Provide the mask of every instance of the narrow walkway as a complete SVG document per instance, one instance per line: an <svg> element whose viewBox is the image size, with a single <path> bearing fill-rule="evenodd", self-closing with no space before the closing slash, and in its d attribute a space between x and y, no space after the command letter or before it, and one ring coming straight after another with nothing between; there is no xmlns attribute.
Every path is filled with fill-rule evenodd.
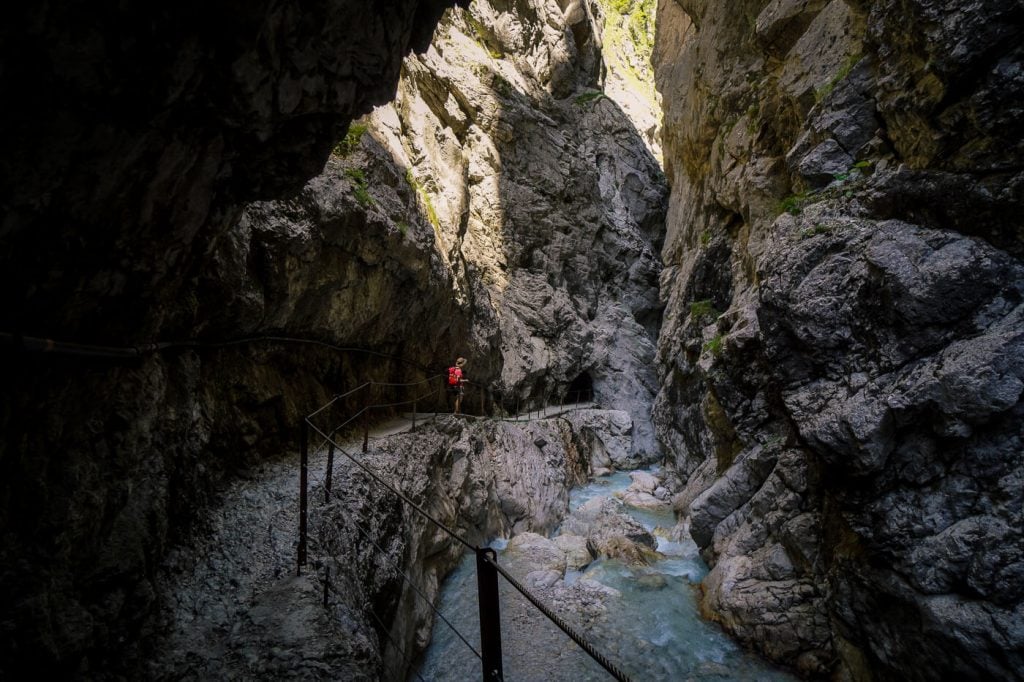
<svg viewBox="0 0 1024 682"><path fill-rule="evenodd" d="M153 661L154 669L202 678L218 670L230 635L238 620L252 607L255 597L281 579L294 574L298 523L299 455L293 451L278 461L262 463L223 490L216 506L204 512L191 543L169 550L156 585L167 604L159 619L168 636L160 642ZM309 490L320 490L326 475L327 450L318 435L310 438ZM376 424L367 432L371 442L411 430L413 423L412 412ZM546 419L595 406L590 402L555 406L501 419L512 423ZM417 427L447 413L417 413L415 421ZM356 453L362 450L361 436L341 443L349 452ZM333 476L352 465L344 456L336 455ZM474 420L494 418L459 415Z"/></svg>

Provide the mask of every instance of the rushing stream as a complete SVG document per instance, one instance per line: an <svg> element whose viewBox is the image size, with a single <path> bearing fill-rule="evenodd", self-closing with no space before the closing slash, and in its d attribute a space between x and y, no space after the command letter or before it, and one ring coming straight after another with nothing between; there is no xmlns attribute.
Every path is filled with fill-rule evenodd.
<svg viewBox="0 0 1024 682"><path fill-rule="evenodd" d="M607 601L607 619L586 631L586 638L634 680L676 680L699 679L740 680L796 680L742 649L713 624L699 618L696 589L707 570L693 541L671 542L658 531L658 551L665 557L638 571L616 560L596 560L582 571L567 571L564 581L593 580L620 593ZM553 624L527 605L524 599L501 579L502 639L505 680L523 681L560 680L607 680L612 678ZM438 620L417 674L425 680L459 681L480 678L480 661L447 625ZM468 555L443 585L438 610L479 651L479 639L474 558ZM628 472L616 472L570 492L570 512L598 497L609 497L631 485ZM626 508L629 514L651 531L672 527L675 523L672 513ZM570 614L560 614L575 627L583 625ZM507 544L499 539L493 546L501 551Z"/></svg>

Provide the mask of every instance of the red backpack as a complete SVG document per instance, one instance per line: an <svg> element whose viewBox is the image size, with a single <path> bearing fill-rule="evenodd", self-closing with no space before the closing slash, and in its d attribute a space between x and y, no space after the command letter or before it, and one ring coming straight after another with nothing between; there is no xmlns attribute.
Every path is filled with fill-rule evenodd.
<svg viewBox="0 0 1024 682"><path fill-rule="evenodd" d="M461 369L455 366L453 366L448 369L448 385L453 386L459 385L461 377Z"/></svg>

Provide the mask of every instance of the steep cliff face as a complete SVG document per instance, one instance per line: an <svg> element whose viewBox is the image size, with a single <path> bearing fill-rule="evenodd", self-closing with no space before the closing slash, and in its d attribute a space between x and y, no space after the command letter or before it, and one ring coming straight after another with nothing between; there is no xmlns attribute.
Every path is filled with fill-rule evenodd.
<svg viewBox="0 0 1024 682"><path fill-rule="evenodd" d="M511 408L559 400L569 392L590 387L600 404L634 414L634 450L622 466L651 460L659 455L648 413L655 394L654 341L660 318L657 253L666 191L660 168L627 116L596 89L602 59L595 20L585 5L536 2L509 5L480 2L471 11L453 11L443 22L429 51L407 60L396 100L356 126L324 170L296 199L250 206L235 241L222 247L223 266L209 277L235 292L254 292L242 305L255 320L264 309L279 317L262 318L272 326L300 317L324 334L374 344L404 344L404 355L441 365L459 355L469 357L468 376L489 386ZM253 253L272 253L277 260L272 272L254 265ZM304 309L303 300L315 301L320 310ZM248 272L243 283L229 273Z"/></svg>
<svg viewBox="0 0 1024 682"><path fill-rule="evenodd" d="M656 455L653 429L646 415L656 387L651 369L660 308L652 288L659 271L656 254L666 191L660 170L629 119L615 104L593 93L601 62L600 44L586 4L534 2L509 7L499 2L475 4L471 14L456 12L429 51L409 61L392 111L381 111L377 119L388 145L437 216L438 247L466 283L462 288L474 311L470 338L474 356L499 357L501 363L483 370L500 391L527 400L555 394L581 377L592 384L596 399L608 407L633 413L637 458Z"/></svg>
<svg viewBox="0 0 1024 682"><path fill-rule="evenodd" d="M1024 12L1013 2L784 1L728 3L661 1L654 67L665 106L665 164L671 192L661 291L667 307L659 347L661 389L654 413L660 436L691 483L677 501L713 569L704 586L706 613L768 655L814 674L840 671L855 679L932 679L951 674L1013 678L1024 668L1024 585L1022 393L1024 386L1022 194L1021 37Z"/></svg>
<svg viewBox="0 0 1024 682"><path fill-rule="evenodd" d="M350 120L392 97L403 57L413 44L424 49L446 2L411 0L379 3L319 2L296 8L261 2L238 5L179 3L170 8L130 8L117 3L68 3L13 8L0 31L6 55L0 85L5 94L4 155L0 163L2 331L114 346L203 335L213 342L255 331L288 331L261 325L262 316L235 318L199 279L217 242L237 221L243 201L294 191L316 172ZM181 531L225 475L290 442L300 415L332 390L323 384L395 368L357 356L260 344L175 351L127 362L22 356L4 347L0 404L0 620L0 674L31 664L37 673L92 674L120 656L120 640L134 637L153 603L152 576L171 535ZM295 332L310 328L298 319Z"/></svg>
<svg viewBox="0 0 1024 682"><path fill-rule="evenodd" d="M21 58L0 73L5 92L18 93L4 132L2 284L9 297L1 331L116 346L154 341L198 339L201 343L118 362L5 354L0 453L0 574L4 669L43 659L58 674L87 674L125 665L122 641L151 634L155 573L168 547L189 534L191 520L238 471L294 447L301 415L358 379L406 380L461 353L470 357L472 376L504 392L509 407L590 386L604 403L642 413L656 392L652 364L660 304L651 291L658 271L656 240L666 192L658 167L622 112L592 92L602 62L592 13L580 3L497 2L454 16L433 48L407 65L398 106L375 115L371 131L336 144L351 120L394 96L402 58L412 45L425 50L445 2L332 2L292 9L258 3L241 8L178 6L169 11L78 4L21 10L0 32ZM619 455L624 465L657 453L650 421L637 420L637 445ZM275 341L225 345L224 341L266 334L357 347L370 353ZM399 140L390 126L408 127Z"/></svg>

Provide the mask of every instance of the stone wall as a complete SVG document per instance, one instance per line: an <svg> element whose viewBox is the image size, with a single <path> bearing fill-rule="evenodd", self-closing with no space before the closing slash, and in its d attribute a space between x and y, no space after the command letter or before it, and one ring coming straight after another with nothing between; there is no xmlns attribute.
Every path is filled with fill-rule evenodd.
<svg viewBox="0 0 1024 682"><path fill-rule="evenodd" d="M1011 2L759 1L732 3L662 0L654 67L664 104L666 173L672 186L661 291L667 308L659 346L661 389L654 413L660 436L690 485L676 500L711 566L702 601L707 614L767 655L814 675L840 674L853 679L934 679L945 675L1019 677L1024 653L1021 413L1024 387L1021 238L1021 82L1021 7Z"/></svg>

